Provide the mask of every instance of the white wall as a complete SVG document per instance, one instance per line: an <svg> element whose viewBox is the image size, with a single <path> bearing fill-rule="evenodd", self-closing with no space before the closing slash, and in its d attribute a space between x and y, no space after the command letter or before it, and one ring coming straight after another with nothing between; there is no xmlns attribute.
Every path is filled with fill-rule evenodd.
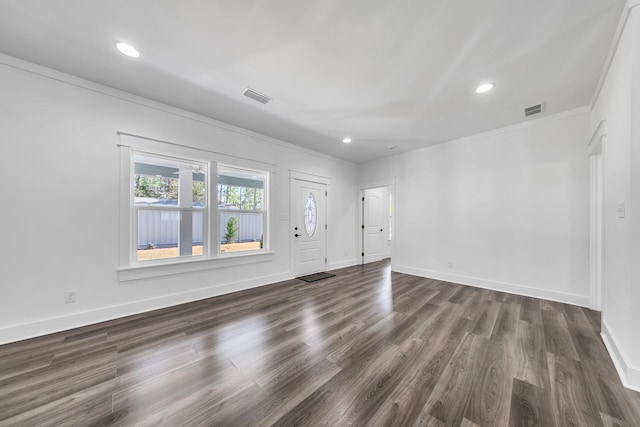
<svg viewBox="0 0 640 427"><path fill-rule="evenodd" d="M603 324L603 336L623 381L627 386L640 390L640 312L636 309L640 298L640 214L640 163L640 61L640 7L634 7L630 12L602 88L593 107L591 122L592 133L603 120L606 134L604 146L605 190L605 230ZM619 218L616 211L620 203L626 203L626 218Z"/></svg>
<svg viewBox="0 0 640 427"><path fill-rule="evenodd" d="M394 270L402 272L588 306L589 287L588 275L589 164L586 149L589 133L589 115L587 110L579 110L395 156L391 161L360 165L360 182L383 181L396 177L396 201L395 242L392 260Z"/></svg>
<svg viewBox="0 0 640 427"><path fill-rule="evenodd" d="M357 166L180 110L107 88L6 56L0 56L0 139L2 146L0 181L3 185L0 230L1 289L0 308L0 343L7 342L124 315L291 278L289 255L290 234L288 221L279 217L289 215L289 170L293 169L332 178L329 190L329 218L328 249L329 269L355 264L357 260ZM227 267L153 279L119 282L116 273L119 261L118 242L119 165L118 130L129 133L274 164L271 206L272 222L271 248L275 253L271 260L240 267ZM63 304L63 292L70 289L77 290L77 303Z"/></svg>
<svg viewBox="0 0 640 427"><path fill-rule="evenodd" d="M632 290L631 301L640 302L640 248L640 209L640 1L635 0L636 6L630 16L631 36L633 43L631 55L632 59L631 124L631 152L630 159L631 163L630 184L630 206L631 214L637 213L632 218L631 235L631 252L630 256L631 266L631 276ZM632 338L633 348L632 363L630 367L633 372L630 376L634 388L640 392L640 313L637 309L637 304L633 304L632 313L634 317L631 322L634 327Z"/></svg>
<svg viewBox="0 0 640 427"><path fill-rule="evenodd" d="M395 270L588 306L588 167L586 143L604 120L605 220L604 288L602 317L603 338L623 382L627 387L640 391L640 289L640 212L640 47L640 0L629 0L620 25L621 36L604 73L605 78L589 114L563 115L533 122L531 126L515 126L360 166L359 182L389 181L397 176L396 239L392 262ZM617 210L620 202L626 205L626 217L618 219ZM453 261L453 268L448 267L449 260ZM415 197L423 192L424 199Z"/></svg>

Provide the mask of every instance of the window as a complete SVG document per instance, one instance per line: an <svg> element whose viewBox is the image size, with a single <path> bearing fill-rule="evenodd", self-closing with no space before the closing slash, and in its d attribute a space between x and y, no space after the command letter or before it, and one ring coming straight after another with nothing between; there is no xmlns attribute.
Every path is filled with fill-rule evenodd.
<svg viewBox="0 0 640 427"><path fill-rule="evenodd" d="M118 275L120 281L128 281L179 273L241 265L273 259L268 243L268 199L269 179L274 165L263 162L229 156L204 149L120 133L120 169L121 173L120 194L120 260Z"/></svg>
<svg viewBox="0 0 640 427"><path fill-rule="evenodd" d="M208 163L174 158L144 153L133 153L133 216L135 233L136 261L145 261L192 256L202 256L207 232L208 207L206 201Z"/></svg>
<svg viewBox="0 0 640 427"><path fill-rule="evenodd" d="M218 166L218 210L220 230L220 252L225 253L258 250L264 248L264 234L266 217L265 212L266 205L265 192L267 177L264 172L254 171L227 166Z"/></svg>
<svg viewBox="0 0 640 427"><path fill-rule="evenodd" d="M315 198L313 193L309 193L305 201L304 208L304 220L305 230L309 238L314 237L316 231L317 223L317 208Z"/></svg>

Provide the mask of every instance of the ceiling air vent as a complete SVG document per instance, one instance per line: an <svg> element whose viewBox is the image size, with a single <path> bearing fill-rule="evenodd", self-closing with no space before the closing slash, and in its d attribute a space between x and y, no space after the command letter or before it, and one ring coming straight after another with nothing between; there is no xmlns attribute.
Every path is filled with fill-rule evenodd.
<svg viewBox="0 0 640 427"><path fill-rule="evenodd" d="M542 103L528 107L524 108L525 116L529 116L540 113L543 111L543 103Z"/></svg>
<svg viewBox="0 0 640 427"><path fill-rule="evenodd" d="M268 102L272 100L273 99L252 89L248 87L247 87L244 92L243 94L246 96L263 104L267 104Z"/></svg>

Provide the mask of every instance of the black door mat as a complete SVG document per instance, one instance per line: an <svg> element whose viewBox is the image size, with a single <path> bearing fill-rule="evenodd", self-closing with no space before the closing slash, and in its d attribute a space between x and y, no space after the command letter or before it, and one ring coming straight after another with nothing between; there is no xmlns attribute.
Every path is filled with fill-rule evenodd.
<svg viewBox="0 0 640 427"><path fill-rule="evenodd" d="M335 274L332 274L324 272L319 272L321 273L317 273L304 276L300 277L297 277L297 279L302 280L306 282L313 282L332 277L335 277Z"/></svg>

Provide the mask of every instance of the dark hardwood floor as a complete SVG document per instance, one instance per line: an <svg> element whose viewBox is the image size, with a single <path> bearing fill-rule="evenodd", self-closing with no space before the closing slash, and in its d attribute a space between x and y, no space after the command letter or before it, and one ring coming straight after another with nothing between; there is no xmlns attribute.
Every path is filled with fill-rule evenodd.
<svg viewBox="0 0 640 427"><path fill-rule="evenodd" d="M334 271L338 276L312 283L293 280L0 347L0 426L97 425L236 426L299 425L412 426L416 425L491 426L640 426L640 399L637 394L624 389L599 335L599 314L583 308L390 272L386 261Z"/></svg>

